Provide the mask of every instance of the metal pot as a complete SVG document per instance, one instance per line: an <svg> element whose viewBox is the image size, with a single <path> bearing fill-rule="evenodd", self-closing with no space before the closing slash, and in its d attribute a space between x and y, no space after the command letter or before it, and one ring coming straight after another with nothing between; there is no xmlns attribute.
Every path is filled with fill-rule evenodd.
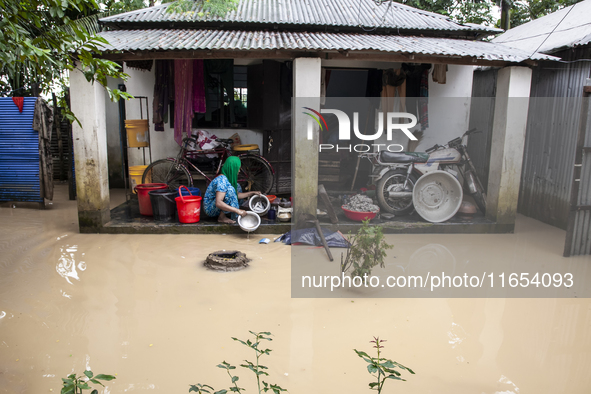
<svg viewBox="0 0 591 394"><path fill-rule="evenodd" d="M270 209L271 205L268 199L265 195L255 195L250 198L248 203L251 211L254 212L260 216L264 216Z"/></svg>

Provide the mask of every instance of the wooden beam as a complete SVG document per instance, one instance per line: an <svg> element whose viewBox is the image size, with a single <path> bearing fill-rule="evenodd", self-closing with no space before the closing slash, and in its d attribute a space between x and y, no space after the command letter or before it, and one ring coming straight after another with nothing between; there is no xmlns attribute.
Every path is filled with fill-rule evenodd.
<svg viewBox="0 0 591 394"><path fill-rule="evenodd" d="M501 67L517 64L505 61L478 59L471 57L463 57L455 56L451 57L411 54L389 53L374 51L346 51L338 52L316 51L278 50L190 50L172 50L170 51L142 51L111 53L103 53L100 57L114 61L137 60L162 59L292 59L304 57L318 57L329 60L352 60L398 62L445 64ZM526 64L533 64L533 61L525 61Z"/></svg>

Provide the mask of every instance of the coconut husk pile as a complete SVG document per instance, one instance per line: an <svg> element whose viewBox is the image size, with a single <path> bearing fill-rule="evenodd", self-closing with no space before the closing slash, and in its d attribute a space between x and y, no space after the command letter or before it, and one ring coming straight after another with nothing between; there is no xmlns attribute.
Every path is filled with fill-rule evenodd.
<svg viewBox="0 0 591 394"><path fill-rule="evenodd" d="M242 252L238 251L217 251L208 255L204 264L208 268L219 271L224 271L224 272L240 270L246 268L251 260Z"/></svg>

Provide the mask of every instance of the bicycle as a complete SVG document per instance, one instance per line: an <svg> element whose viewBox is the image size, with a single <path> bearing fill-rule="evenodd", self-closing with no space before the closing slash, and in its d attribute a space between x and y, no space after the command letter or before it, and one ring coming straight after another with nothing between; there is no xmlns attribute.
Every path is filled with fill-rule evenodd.
<svg viewBox="0 0 591 394"><path fill-rule="evenodd" d="M170 189L176 190L180 185L193 186L193 180L192 171L202 176L206 181L207 186L220 173L222 164L228 156L232 155L231 146L233 139L216 139L221 145L213 149L201 150L192 150L188 148L198 146L195 138L187 137L182 140L181 148L177 156L158 160L148 166L142 175L142 183L151 183L145 181L149 180L153 183L166 183ZM238 182L244 191L259 191L264 194L268 194L272 189L274 182L274 170L269 162L258 154L245 153L238 155L242 163L238 178ZM204 168L209 166L209 171Z"/></svg>

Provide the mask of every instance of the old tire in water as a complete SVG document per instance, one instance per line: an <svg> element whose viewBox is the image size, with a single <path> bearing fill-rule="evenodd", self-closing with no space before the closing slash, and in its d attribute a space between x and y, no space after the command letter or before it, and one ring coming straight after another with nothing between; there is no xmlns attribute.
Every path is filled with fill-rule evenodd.
<svg viewBox="0 0 591 394"><path fill-rule="evenodd" d="M243 252L237 251L217 251L208 255L204 264L208 268L218 271L224 271L224 272L240 270L248 267L248 263L251 261Z"/></svg>

